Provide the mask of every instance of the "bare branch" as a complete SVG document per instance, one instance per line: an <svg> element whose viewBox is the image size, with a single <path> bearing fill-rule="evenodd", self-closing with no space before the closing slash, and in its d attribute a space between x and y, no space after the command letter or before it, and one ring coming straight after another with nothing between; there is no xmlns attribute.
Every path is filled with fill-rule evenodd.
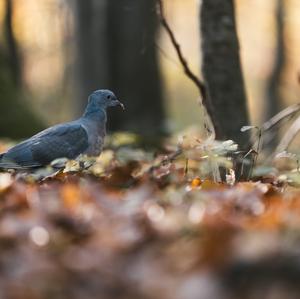
<svg viewBox="0 0 300 299"><path fill-rule="evenodd" d="M151 166L147 172L147 173L152 174L153 174L154 171L167 164L167 163L171 163L179 156L184 152L180 146L178 149L169 155L166 156L156 165Z"/></svg>
<svg viewBox="0 0 300 299"><path fill-rule="evenodd" d="M300 111L300 104L298 103L294 105L292 105L290 106L281 111L266 122L263 124L261 128L263 132L265 132L271 129L282 121L286 119L290 119L292 117L297 113Z"/></svg>
<svg viewBox="0 0 300 299"><path fill-rule="evenodd" d="M203 82L193 73L189 66L187 61L182 52L179 43L178 43L172 30L165 17L164 11L163 0L157 0L158 6L158 14L162 25L166 31L177 54L179 60L187 77L196 85L199 90L202 100L204 107L205 107L215 129L216 125L216 120L214 119L213 108L211 104L208 99L205 86Z"/></svg>
<svg viewBox="0 0 300 299"><path fill-rule="evenodd" d="M300 132L300 117L298 117L289 128L281 140L275 151L275 153L279 153L285 151L289 146L294 139L296 135Z"/></svg>
<svg viewBox="0 0 300 299"><path fill-rule="evenodd" d="M178 57L186 75L194 82L200 91L202 98L206 97L205 96L205 87L204 85L194 73L190 69L187 61L183 55L181 48L175 37L175 36L166 20L164 13L163 3L162 0L158 0L159 13L160 21L162 25L165 29L166 30L175 49Z"/></svg>

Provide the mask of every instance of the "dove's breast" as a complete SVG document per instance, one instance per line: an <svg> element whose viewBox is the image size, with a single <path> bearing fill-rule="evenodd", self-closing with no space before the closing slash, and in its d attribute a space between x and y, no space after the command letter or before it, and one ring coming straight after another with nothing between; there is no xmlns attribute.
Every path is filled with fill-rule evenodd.
<svg viewBox="0 0 300 299"><path fill-rule="evenodd" d="M88 142L89 146L83 154L90 156L99 156L102 151L104 143L104 141L106 133L105 125L103 126L98 126L100 125L94 122L89 122L82 125L84 126L88 134Z"/></svg>

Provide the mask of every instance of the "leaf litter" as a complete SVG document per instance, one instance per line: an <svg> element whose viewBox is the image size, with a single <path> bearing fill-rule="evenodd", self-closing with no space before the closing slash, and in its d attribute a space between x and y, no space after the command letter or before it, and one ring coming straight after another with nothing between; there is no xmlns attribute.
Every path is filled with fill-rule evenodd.
<svg viewBox="0 0 300 299"><path fill-rule="evenodd" d="M106 149L101 156L94 159L83 157L75 161L58 160L53 162L52 166L29 173L0 172L0 294L1 298L23 299L38 298L162 298L167 299L220 298L298 298L300 293L299 282L300 205L299 176L295 155L290 154L278 155L269 167L260 165L254 168L252 180L244 182L237 182L231 153L238 149L232 141L220 142L212 141L202 142L200 138L194 138L192 142L186 139L179 143L169 141L163 153L148 152L127 144L118 145L112 149ZM280 159L290 159L289 167L278 166ZM225 181L220 180L219 168L225 169ZM133 141L129 138L120 138L122 142ZM274 297L274 292L281 296Z"/></svg>

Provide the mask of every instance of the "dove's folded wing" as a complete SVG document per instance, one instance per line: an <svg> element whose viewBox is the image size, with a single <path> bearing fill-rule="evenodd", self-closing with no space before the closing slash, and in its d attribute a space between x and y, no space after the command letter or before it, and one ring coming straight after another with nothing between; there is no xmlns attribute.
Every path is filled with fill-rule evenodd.
<svg viewBox="0 0 300 299"><path fill-rule="evenodd" d="M88 136L85 129L81 124L72 123L55 126L42 132L23 142L10 149L8 152L3 155L0 164L0 168L16 168L14 169L41 167L48 164L55 159L63 157L71 159L74 159L88 148Z"/></svg>

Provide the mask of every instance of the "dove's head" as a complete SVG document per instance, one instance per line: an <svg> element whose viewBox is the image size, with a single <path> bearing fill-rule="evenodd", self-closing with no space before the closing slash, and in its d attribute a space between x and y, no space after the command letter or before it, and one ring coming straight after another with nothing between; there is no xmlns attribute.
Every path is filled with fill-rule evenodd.
<svg viewBox="0 0 300 299"><path fill-rule="evenodd" d="M107 107L118 106L122 107L124 110L124 105L120 102L112 91L103 89L104 90L97 90L92 93L89 97L88 102L88 107L91 106L91 108L95 108L106 109Z"/></svg>

